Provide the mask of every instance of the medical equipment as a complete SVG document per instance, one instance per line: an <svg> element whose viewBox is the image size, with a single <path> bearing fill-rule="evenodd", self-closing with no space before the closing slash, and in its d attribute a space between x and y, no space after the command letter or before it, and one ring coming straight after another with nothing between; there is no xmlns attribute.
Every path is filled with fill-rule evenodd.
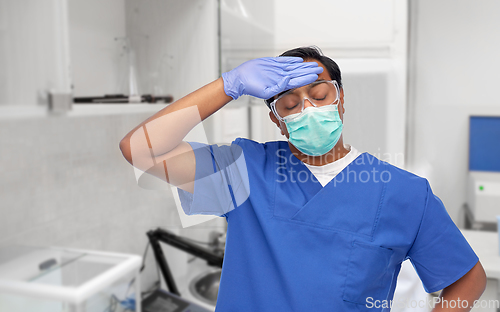
<svg viewBox="0 0 500 312"><path fill-rule="evenodd" d="M195 244L184 238L176 235L164 229L158 228L158 229L149 231L147 235L151 244L155 257L169 291L174 294L180 296L180 292L178 290L172 275L165 256L159 243L162 242L168 244L185 252L205 260L210 265L222 268L223 259L223 255L218 254L208 249Z"/></svg>
<svg viewBox="0 0 500 312"><path fill-rule="evenodd" d="M77 311L81 312L92 311L118 311L132 310L140 312L140 306L135 304L140 301L140 289L139 270L141 263L141 256L123 254L60 248L50 248L15 246L0 248L0 311L13 311L62 312Z"/></svg>
<svg viewBox="0 0 500 312"><path fill-rule="evenodd" d="M221 268L223 260L223 254L217 253L193 243L189 239L176 235L169 231L159 228L155 230L150 230L147 234L157 262L165 281L168 291L158 290L142 302L144 312L206 312L210 311L202 307L181 297L181 296L168 265L167 260L160 246L160 242L164 243L207 261L207 264ZM217 296L217 289L205 289L215 293L215 299Z"/></svg>
<svg viewBox="0 0 500 312"><path fill-rule="evenodd" d="M467 190L467 216L470 222L479 227L481 223L492 224L496 227L496 216L500 214L500 116L471 116L469 124L469 168Z"/></svg>

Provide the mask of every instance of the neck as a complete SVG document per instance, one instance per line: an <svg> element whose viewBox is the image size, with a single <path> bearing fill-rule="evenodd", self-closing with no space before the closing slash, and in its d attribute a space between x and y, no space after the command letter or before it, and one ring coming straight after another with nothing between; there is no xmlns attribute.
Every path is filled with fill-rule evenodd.
<svg viewBox="0 0 500 312"><path fill-rule="evenodd" d="M293 155L304 163L315 166L320 166L328 164L340 159L347 155L350 152L344 147L343 140L342 136L337 143L330 151L323 155L317 156L313 156L305 154L298 150L295 146L288 142L288 144Z"/></svg>

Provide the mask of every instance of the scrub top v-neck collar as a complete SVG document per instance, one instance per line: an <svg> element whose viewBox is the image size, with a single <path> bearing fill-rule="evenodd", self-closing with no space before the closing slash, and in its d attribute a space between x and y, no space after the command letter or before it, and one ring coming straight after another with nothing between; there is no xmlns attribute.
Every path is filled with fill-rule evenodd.
<svg viewBox="0 0 500 312"><path fill-rule="evenodd" d="M320 166L316 166L305 163L304 164L314 175L324 188L331 180L338 174L347 166L359 156L360 152L355 148L347 144L343 145L349 152L343 157L333 162Z"/></svg>
<svg viewBox="0 0 500 312"><path fill-rule="evenodd" d="M275 217L290 218L295 216L300 211L306 210L308 206L313 205L322 199L326 193L330 199L345 187L344 183L334 183L336 178L333 179L323 187L304 163L294 156L289 147L287 142L281 141L276 154L276 174L275 179L278 183L276 184L274 205L279 206L279 208L275 209L273 214ZM341 170L339 174L354 163L355 158ZM285 194L294 194L292 202ZM361 156L363 154L359 154L356 158ZM282 182L293 182L291 183L280 183Z"/></svg>
<svg viewBox="0 0 500 312"><path fill-rule="evenodd" d="M349 145L344 145L350 148L350 152L340 159L334 162L321 166L314 166L306 164L297 158L291 151L287 141L282 141L284 148L279 148L277 152L277 158L276 162L278 171L281 169L287 170L291 179L299 182L305 190L314 192L315 194L325 187L327 187L334 178L333 178L323 186L315 177L315 173L317 173L320 168L326 166L326 170L330 170L331 167L342 167L335 176L341 173L358 158L362 154L354 148ZM308 180L300 179L300 174L304 172L308 173Z"/></svg>

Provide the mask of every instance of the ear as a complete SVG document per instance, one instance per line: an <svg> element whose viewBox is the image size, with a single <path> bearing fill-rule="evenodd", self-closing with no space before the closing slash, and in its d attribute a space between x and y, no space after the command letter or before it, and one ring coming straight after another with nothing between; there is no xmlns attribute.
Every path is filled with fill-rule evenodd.
<svg viewBox="0 0 500 312"><path fill-rule="evenodd" d="M276 125L280 130L282 135L285 135L282 128L281 127L279 120L277 118L272 111L269 111L269 116L273 123L274 122Z"/></svg>

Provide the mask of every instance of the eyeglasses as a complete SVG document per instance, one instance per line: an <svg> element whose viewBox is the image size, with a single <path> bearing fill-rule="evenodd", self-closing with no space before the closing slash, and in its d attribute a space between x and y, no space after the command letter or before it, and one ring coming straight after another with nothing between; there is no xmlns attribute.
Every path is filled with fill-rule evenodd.
<svg viewBox="0 0 500 312"><path fill-rule="evenodd" d="M306 99L315 107L319 107L329 105L336 105L339 101L339 86L335 80L326 81L322 79L321 81L317 81L302 87L290 90L282 94L270 104L271 109L276 117L281 121L290 120L299 117L304 110L304 104Z"/></svg>

